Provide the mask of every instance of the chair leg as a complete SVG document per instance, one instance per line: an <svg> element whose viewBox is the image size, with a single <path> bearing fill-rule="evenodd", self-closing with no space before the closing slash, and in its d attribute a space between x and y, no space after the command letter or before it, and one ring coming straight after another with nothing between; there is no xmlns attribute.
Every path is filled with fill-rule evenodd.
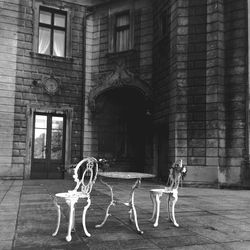
<svg viewBox="0 0 250 250"><path fill-rule="evenodd" d="M161 195L157 193L155 196L156 206L156 219L154 225L154 227L157 227L158 225L159 220L160 208L160 201L161 203L160 199Z"/></svg>
<svg viewBox="0 0 250 250"><path fill-rule="evenodd" d="M149 220L149 221L153 221L156 213L156 204L155 195L153 191L150 191L150 197L153 205L153 209L152 216Z"/></svg>
<svg viewBox="0 0 250 250"><path fill-rule="evenodd" d="M129 213L129 221L133 223L135 222L133 215L133 211L131 207L128 213Z"/></svg>
<svg viewBox="0 0 250 250"><path fill-rule="evenodd" d="M85 233L86 236L89 237L92 235L87 231L86 224L86 213L91 203L91 201L89 197L87 200L87 204L84 208L82 218L82 223L83 229Z"/></svg>
<svg viewBox="0 0 250 250"><path fill-rule="evenodd" d="M57 209L58 218L57 221L57 226L55 231L52 235L52 236L56 236L58 232L60 226L61 214L60 205L58 205L56 197L53 199L53 201Z"/></svg>
<svg viewBox="0 0 250 250"><path fill-rule="evenodd" d="M68 232L66 238L66 239L68 242L71 241L72 237L71 234L73 226L74 220L74 218L73 218L75 211L74 213L75 205L75 201L71 200L68 202L67 202L69 206L70 210L69 213L69 217Z"/></svg>
<svg viewBox="0 0 250 250"><path fill-rule="evenodd" d="M172 221L176 227L179 227L179 225L176 221L175 216L175 205L178 199L178 192L176 189L176 192L173 192L173 199L174 197L172 204Z"/></svg>
<svg viewBox="0 0 250 250"><path fill-rule="evenodd" d="M172 193L169 193L167 199L167 208L168 216L168 220L171 221L170 208L170 204Z"/></svg>
<svg viewBox="0 0 250 250"><path fill-rule="evenodd" d="M73 217L72 230L70 231L75 232L76 231L75 226L75 209L74 207L73 213Z"/></svg>

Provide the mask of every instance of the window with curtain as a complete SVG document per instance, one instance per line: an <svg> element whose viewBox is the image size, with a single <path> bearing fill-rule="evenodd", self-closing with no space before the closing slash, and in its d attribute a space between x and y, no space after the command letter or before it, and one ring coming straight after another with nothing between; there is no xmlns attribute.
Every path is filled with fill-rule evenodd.
<svg viewBox="0 0 250 250"><path fill-rule="evenodd" d="M130 18L129 11L125 11L127 12L120 13L116 15L115 26L115 50L116 52L120 52L124 51L129 50L130 46L129 47L130 39Z"/></svg>
<svg viewBox="0 0 250 250"><path fill-rule="evenodd" d="M66 28L67 16L67 12L55 9L44 7L41 6L39 16L39 34L38 49L38 53L43 54L51 55L61 57L65 57L66 45Z"/></svg>

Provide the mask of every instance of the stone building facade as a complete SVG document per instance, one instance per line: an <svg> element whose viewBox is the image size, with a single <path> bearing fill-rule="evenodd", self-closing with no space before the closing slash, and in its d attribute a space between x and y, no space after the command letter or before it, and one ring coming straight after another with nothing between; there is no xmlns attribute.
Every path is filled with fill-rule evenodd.
<svg viewBox="0 0 250 250"><path fill-rule="evenodd" d="M109 159L116 170L154 172L161 180L166 181L171 163L178 158L182 158L188 169L186 183L202 185L237 186L249 186L250 181L249 148L249 92L248 69L248 0L152 0L109 1L93 0L55 0L0 0L0 115L0 174L1 178L64 178L65 168L86 156L105 157Z"/></svg>

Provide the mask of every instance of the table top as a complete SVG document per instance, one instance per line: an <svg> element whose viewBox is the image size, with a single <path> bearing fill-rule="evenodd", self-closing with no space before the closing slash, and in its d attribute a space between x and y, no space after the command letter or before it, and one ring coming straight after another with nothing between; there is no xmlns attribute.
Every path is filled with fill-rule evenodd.
<svg viewBox="0 0 250 250"><path fill-rule="evenodd" d="M104 177L110 178L125 179L132 179L149 178L153 178L157 175L152 174L136 172L99 172L98 175Z"/></svg>

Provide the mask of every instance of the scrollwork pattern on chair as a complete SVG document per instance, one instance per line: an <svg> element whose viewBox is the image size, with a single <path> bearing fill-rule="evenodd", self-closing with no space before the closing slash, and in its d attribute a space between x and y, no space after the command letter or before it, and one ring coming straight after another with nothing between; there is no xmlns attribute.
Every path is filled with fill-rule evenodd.
<svg viewBox="0 0 250 250"><path fill-rule="evenodd" d="M87 202L83 209L82 220L82 224L85 235L89 237L91 236L86 227L86 215L87 211L91 204L91 200L90 195L93 186L96 180L98 171L98 160L92 157L87 157L79 162L73 169L73 178L76 183L76 185L74 189L67 192L59 193L55 194L54 203L57 209L58 218L57 222L57 226L55 232L51 235L56 236L60 227L61 213L60 205L58 204L58 200L60 199L64 200L69 207L69 217L68 232L66 238L67 241L71 241L72 238L71 233L75 228L75 205L79 199L85 199Z"/></svg>
<svg viewBox="0 0 250 250"><path fill-rule="evenodd" d="M155 218L154 227L158 226L160 212L160 208L161 198L164 194L168 195L167 205L168 211L168 218L173 222L176 227L179 227L179 225L176 221L175 216L175 205L178 199L178 191L179 185L182 180L186 174L187 172L187 168L183 164L182 160L180 159L173 163L172 167L171 167L169 172L169 176L166 187L165 188L153 189L150 190L150 197L152 201L153 205L153 211L152 216L150 220L153 221ZM171 215L170 212L170 203L172 204L171 209Z"/></svg>

